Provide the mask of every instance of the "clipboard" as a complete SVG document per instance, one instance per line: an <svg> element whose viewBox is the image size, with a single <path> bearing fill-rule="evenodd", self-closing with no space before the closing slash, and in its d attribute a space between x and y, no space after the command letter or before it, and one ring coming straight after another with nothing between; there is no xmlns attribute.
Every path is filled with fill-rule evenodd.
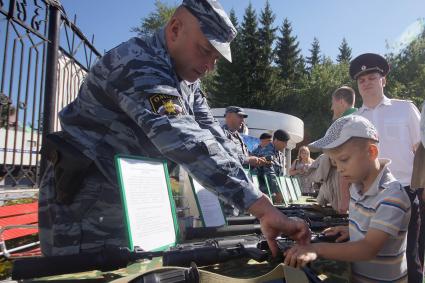
<svg viewBox="0 0 425 283"><path fill-rule="evenodd" d="M152 159L138 156L122 155L115 155L115 161L126 225L129 245L130 250L134 251L135 247L148 251L157 251L164 250L171 246L175 246L179 232L174 201L172 194L167 165L165 160Z"/></svg>

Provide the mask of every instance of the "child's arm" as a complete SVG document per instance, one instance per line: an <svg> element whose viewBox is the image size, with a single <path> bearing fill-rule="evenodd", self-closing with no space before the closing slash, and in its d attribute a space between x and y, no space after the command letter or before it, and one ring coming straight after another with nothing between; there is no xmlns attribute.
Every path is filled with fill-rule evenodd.
<svg viewBox="0 0 425 283"><path fill-rule="evenodd" d="M295 267L305 266L309 262L313 261L319 257L327 259L352 262L355 261L364 261L373 259L383 247L390 235L380 230L371 228L368 231L364 239L358 241L342 243L321 243L306 245L298 245L293 247L285 253L285 264Z"/></svg>

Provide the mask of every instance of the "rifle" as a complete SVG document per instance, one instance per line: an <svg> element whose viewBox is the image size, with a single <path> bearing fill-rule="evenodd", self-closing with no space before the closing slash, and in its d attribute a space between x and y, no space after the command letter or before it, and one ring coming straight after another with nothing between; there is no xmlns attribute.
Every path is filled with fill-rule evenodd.
<svg viewBox="0 0 425 283"><path fill-rule="evenodd" d="M186 239L203 238L219 236L241 234L260 233L260 228L258 219L252 216L239 216L235 217L227 217L226 220L229 226L220 227L198 228L189 228L186 237ZM309 226L312 230L317 232L329 227L340 226L344 226L348 225L348 217L345 215L340 215L336 217L330 216L323 216L317 213L299 210L287 210L283 213L289 217L297 217L306 221Z"/></svg>
<svg viewBox="0 0 425 283"><path fill-rule="evenodd" d="M275 261L271 257L267 242L262 236L256 235L249 236L215 239L211 239L206 241L179 245L167 251L148 252L139 250L131 251L127 248L111 247L105 247L102 251L95 253L88 253L73 255L28 258L18 259L13 262L12 279L18 280L80 272L93 270L110 271L125 267L129 264L144 259L151 259L154 257L162 256L164 266L178 266L189 267L192 261L197 265L202 266L225 262L233 259L240 258L254 259L259 262L270 261ZM278 239L281 247L289 247L293 242L284 238ZM177 276L179 278L193 277L190 272L186 272ZM319 282L316 276L312 282ZM173 282L189 282L187 281L170 281Z"/></svg>
<svg viewBox="0 0 425 283"><path fill-rule="evenodd" d="M184 236L186 240L198 239L202 239L214 237L221 237L238 235L249 234L261 234L261 228L260 224L254 224L234 225L215 227L190 227L186 228L185 232L185 236Z"/></svg>

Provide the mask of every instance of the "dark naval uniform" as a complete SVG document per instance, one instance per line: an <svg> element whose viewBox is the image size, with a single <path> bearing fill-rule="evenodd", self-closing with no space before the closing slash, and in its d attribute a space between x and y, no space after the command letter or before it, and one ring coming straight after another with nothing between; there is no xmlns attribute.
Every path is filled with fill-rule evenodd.
<svg viewBox="0 0 425 283"><path fill-rule="evenodd" d="M69 203L58 202L54 171L52 164L47 168L40 185L39 208L40 239L43 255L73 254L101 248L106 245L127 246L122 208L114 160L115 154L126 154L169 159L181 165L201 184L240 209L248 209L262 194L253 185L241 167L235 145L227 139L218 123L214 119L210 111L205 97L199 87L199 80L191 84L179 79L173 68L173 62L166 49L164 29L160 29L153 37L144 39L133 38L108 52L92 67L85 80L76 99L59 113L65 140L77 149L93 163L87 172L77 192ZM192 0L197 5L204 1Z"/></svg>

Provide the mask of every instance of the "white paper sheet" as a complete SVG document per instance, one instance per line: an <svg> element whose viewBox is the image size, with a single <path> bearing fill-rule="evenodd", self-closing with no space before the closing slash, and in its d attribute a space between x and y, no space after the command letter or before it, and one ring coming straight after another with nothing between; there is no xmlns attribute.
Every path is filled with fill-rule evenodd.
<svg viewBox="0 0 425 283"><path fill-rule="evenodd" d="M129 221L129 231L132 240L133 246L138 246L145 250L151 250L175 243L176 239L175 231L169 195L163 163L159 161L150 161L138 159L124 158L119 158L119 164L121 172L124 195L125 193L125 205Z"/></svg>
<svg viewBox="0 0 425 283"><path fill-rule="evenodd" d="M201 211L201 215L203 219L205 227L213 227L222 226L226 224L222 209L220 205L218 197L214 194L206 189L201 185L194 179L192 179L195 193L197 199L200 207L199 208Z"/></svg>

